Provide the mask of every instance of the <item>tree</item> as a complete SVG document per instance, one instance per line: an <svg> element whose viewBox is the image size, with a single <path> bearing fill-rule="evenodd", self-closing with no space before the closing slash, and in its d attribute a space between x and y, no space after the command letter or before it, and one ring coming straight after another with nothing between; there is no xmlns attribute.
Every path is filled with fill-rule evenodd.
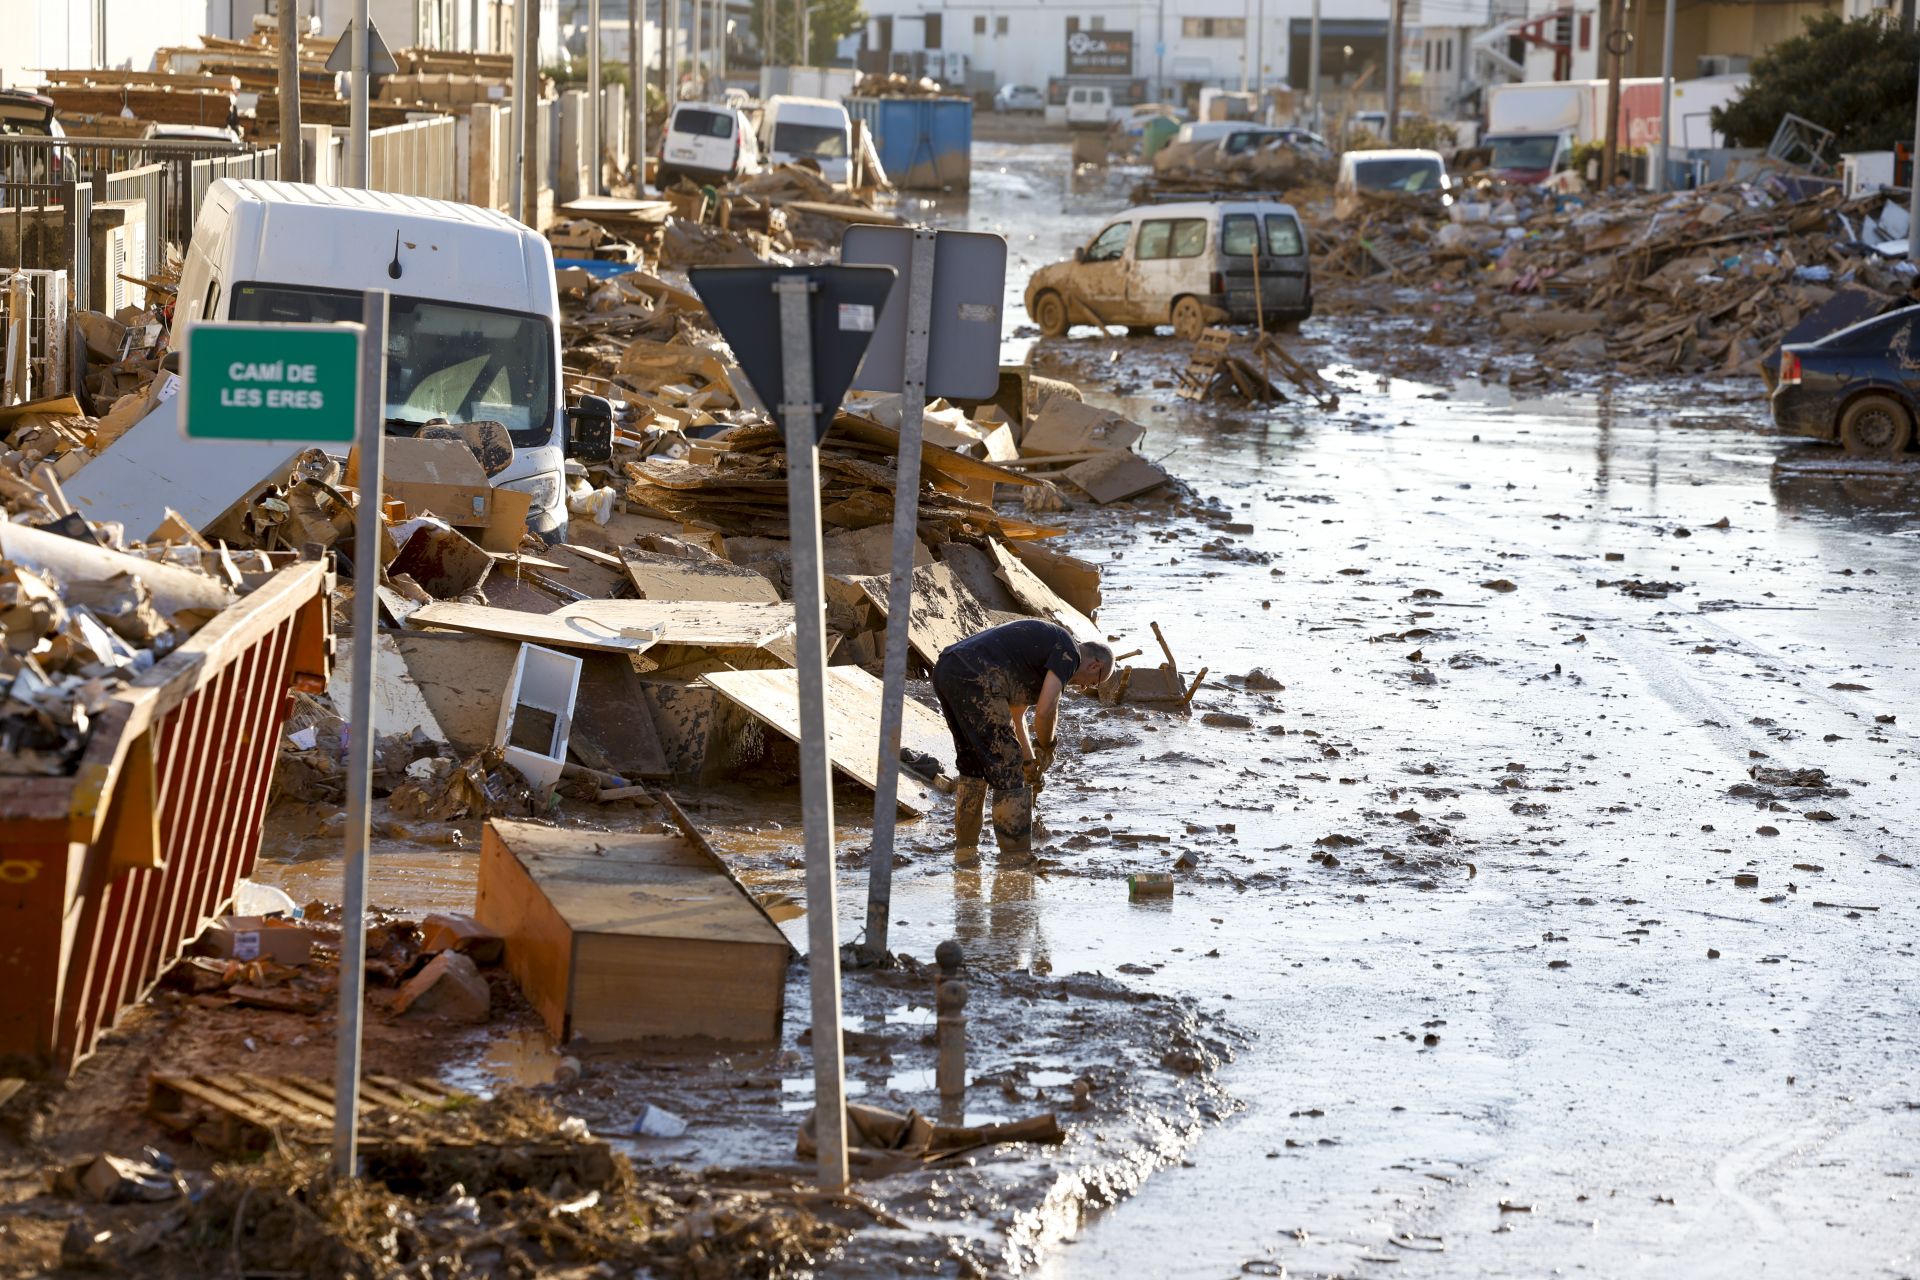
<svg viewBox="0 0 1920 1280"><path fill-rule="evenodd" d="M1914 135L1917 78L1920 74L1920 34L1903 33L1896 23L1878 15L1846 21L1830 11L1805 19L1805 32L1780 42L1753 62L1748 85L1730 104L1712 111L1712 124L1733 146L1766 147L1784 115L1792 113L1836 132L1832 153L1891 149L1896 141L1911 141Z"/></svg>
<svg viewBox="0 0 1920 1280"><path fill-rule="evenodd" d="M836 47L839 40L864 26L866 19L859 0L753 0L751 7L752 31L765 44L771 8L771 43L762 51L766 65L799 65L830 66L838 61ZM797 57L801 13L804 8L816 8L809 25L810 48L806 57Z"/></svg>

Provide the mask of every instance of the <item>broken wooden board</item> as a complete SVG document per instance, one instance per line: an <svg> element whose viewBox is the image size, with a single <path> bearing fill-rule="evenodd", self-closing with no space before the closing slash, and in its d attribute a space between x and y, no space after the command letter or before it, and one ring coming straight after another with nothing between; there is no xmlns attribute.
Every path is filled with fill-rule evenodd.
<svg viewBox="0 0 1920 1280"><path fill-rule="evenodd" d="M637 600L629 601L587 601L569 605L553 617L568 623L588 623L610 631L650 629L658 631L660 644L728 648L757 648L770 645L794 633L795 621L793 605L779 602L676 600Z"/></svg>
<svg viewBox="0 0 1920 1280"><path fill-rule="evenodd" d="M930 670L947 647L995 624L983 605L960 583L949 566L939 563L913 571L908 631L910 646ZM883 617L887 615L890 584L888 576L871 576L852 579Z"/></svg>
<svg viewBox="0 0 1920 1280"><path fill-rule="evenodd" d="M1090 618L1096 614L1102 603L1100 568L1092 562L1064 552L1053 550L1031 541L1017 541L1006 544L1006 548L1067 604Z"/></svg>
<svg viewBox="0 0 1920 1280"><path fill-rule="evenodd" d="M1111 450L1067 469L1063 474L1064 478L1087 493L1094 501L1102 505L1125 500L1159 487L1168 481L1168 474L1152 462L1128 450Z"/></svg>
<svg viewBox="0 0 1920 1280"><path fill-rule="evenodd" d="M590 616L568 616L568 610L545 614L448 602L437 602L414 611L408 625L417 628L437 628L487 635L562 648L633 654L643 653L661 639L657 631L638 631L639 623L618 624ZM590 603L603 606L637 602L595 602ZM631 632L623 635L622 627Z"/></svg>
<svg viewBox="0 0 1920 1280"><path fill-rule="evenodd" d="M413 631L381 636L398 649L413 687L430 711L442 737L464 754L492 747L498 726L502 692L506 689L520 645L515 641L482 635ZM604 758L612 771L627 777L661 778L671 773L639 680L625 655L585 654L572 729L575 744Z"/></svg>
<svg viewBox="0 0 1920 1280"><path fill-rule="evenodd" d="M860 667L828 666L825 688L829 759L841 772L871 789L877 787L882 681ZM703 677L703 682L790 740L800 742L798 673L792 670L715 672ZM950 770L955 751L942 715L909 697L904 699L901 747L931 755ZM903 770L898 778L898 806L915 816L929 812L937 802L935 790Z"/></svg>
<svg viewBox="0 0 1920 1280"><path fill-rule="evenodd" d="M891 524L879 524L864 529L840 531L827 535L823 541L823 572L828 575L848 576L885 575L891 571ZM916 538L912 547L915 567L933 564L933 556L922 541ZM729 549L734 541L747 541L729 539Z"/></svg>
<svg viewBox="0 0 1920 1280"><path fill-rule="evenodd" d="M1048 619L1067 629L1077 640L1102 641L1104 637L1094 622L1061 599L1014 555L998 542L989 542L1000 579L1005 583L1011 596L1030 614Z"/></svg>
<svg viewBox="0 0 1920 1280"><path fill-rule="evenodd" d="M652 601L739 601L755 603L779 603L780 593L767 578L757 572L724 562L691 560L655 552L627 550L622 553L627 574L642 599Z"/></svg>
<svg viewBox="0 0 1920 1280"><path fill-rule="evenodd" d="M1147 433L1145 428L1117 414L1059 395L1048 399L1029 424L1019 447L1025 456L1062 454L1103 449L1130 449Z"/></svg>
<svg viewBox="0 0 1920 1280"><path fill-rule="evenodd" d="M597 833L495 818L484 829L475 918L505 938L505 965L557 1040L622 1041L699 1040L771 1045L779 1040L789 948L786 938L739 885L682 834Z"/></svg>
<svg viewBox="0 0 1920 1280"><path fill-rule="evenodd" d="M991 553L969 543L953 542L941 546L941 563L950 568L958 582L974 595L990 614L1004 613L1018 615L1025 612L998 574L998 562Z"/></svg>

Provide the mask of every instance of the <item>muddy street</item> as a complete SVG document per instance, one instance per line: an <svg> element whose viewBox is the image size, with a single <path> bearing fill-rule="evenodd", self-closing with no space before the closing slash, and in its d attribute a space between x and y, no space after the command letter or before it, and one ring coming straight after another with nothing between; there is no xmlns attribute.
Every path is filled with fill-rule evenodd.
<svg viewBox="0 0 1920 1280"><path fill-rule="evenodd" d="M1020 917L990 930L1001 962L1103 971L1228 1012L1255 1040L1221 1078L1247 1111L1199 1136L1183 1162L1069 1239L1043 1275L1226 1275L1258 1260L1297 1275L1540 1274L1575 1259L1588 1274L1909 1274L1920 1097L1912 1022L1916 993L1912 700L1916 475L1854 475L1813 448L1767 436L1758 382L1601 386L1547 399L1515 399L1499 387L1383 381L1342 351L1373 336L1345 319L1305 333L1344 386L1336 414L1296 405L1239 417L1187 407L1149 384L1182 358L1171 339L1107 339L1085 328L1033 355L1152 427L1144 448L1221 509L1165 527L1115 520L1103 546L1116 560L1102 626L1126 640L1159 620L1187 670L1210 669L1195 710L1245 717L1251 728L1096 713L1073 721L1070 781L1042 810L1067 873L1049 877ZM1035 263L1061 258L1124 198L1125 176L1069 179L1063 156L1012 147L953 223L1007 231ZM932 858L902 874L903 944L916 951L966 923L949 878ZM1201 873L1169 905L1128 905L1115 877L1172 851L1198 858Z"/></svg>

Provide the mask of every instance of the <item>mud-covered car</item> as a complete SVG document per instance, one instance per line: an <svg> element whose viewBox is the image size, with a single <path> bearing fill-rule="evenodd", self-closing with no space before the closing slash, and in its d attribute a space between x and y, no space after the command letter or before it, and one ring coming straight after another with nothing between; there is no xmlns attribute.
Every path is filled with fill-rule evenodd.
<svg viewBox="0 0 1920 1280"><path fill-rule="evenodd" d="M1160 325L1171 325L1179 338L1195 341L1209 324L1248 324L1262 318L1270 329L1292 329L1313 313L1313 295L1307 236L1291 205L1262 200L1221 200L1139 206L1112 217L1070 261L1047 265L1033 274L1024 293L1026 310L1046 336L1063 336L1073 324L1123 325L1134 334L1147 334Z"/></svg>
<svg viewBox="0 0 1920 1280"><path fill-rule="evenodd" d="M1771 403L1775 424L1781 432L1840 443L1850 455L1887 458L1908 451L1915 436L1915 417L1920 405L1920 306L1905 308L1852 325L1814 341L1784 345Z"/></svg>

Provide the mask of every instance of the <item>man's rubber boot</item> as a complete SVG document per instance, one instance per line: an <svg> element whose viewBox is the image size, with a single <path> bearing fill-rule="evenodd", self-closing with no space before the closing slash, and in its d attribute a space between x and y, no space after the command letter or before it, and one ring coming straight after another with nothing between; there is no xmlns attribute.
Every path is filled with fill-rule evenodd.
<svg viewBox="0 0 1920 1280"><path fill-rule="evenodd" d="M954 827L956 852L977 849L983 825L985 803L988 787L985 779L966 777L957 778L954 793L955 804Z"/></svg>
<svg viewBox="0 0 1920 1280"><path fill-rule="evenodd" d="M995 790L993 798L993 824L1000 852L1004 856L1030 857L1032 848L1033 793L1030 787Z"/></svg>

